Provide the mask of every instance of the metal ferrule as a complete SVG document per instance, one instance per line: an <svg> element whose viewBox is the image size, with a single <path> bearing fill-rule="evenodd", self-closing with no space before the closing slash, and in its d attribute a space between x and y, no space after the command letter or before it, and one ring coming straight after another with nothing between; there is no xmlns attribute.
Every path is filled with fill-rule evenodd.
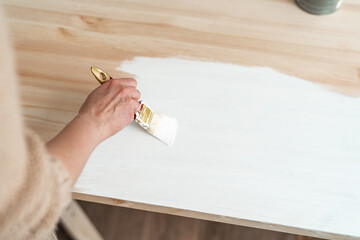
<svg viewBox="0 0 360 240"><path fill-rule="evenodd" d="M136 116L135 120L139 125L145 129L146 129L150 128L152 119L153 117L153 112L151 108L149 106L145 105L143 101L140 101L140 111L135 114Z"/></svg>

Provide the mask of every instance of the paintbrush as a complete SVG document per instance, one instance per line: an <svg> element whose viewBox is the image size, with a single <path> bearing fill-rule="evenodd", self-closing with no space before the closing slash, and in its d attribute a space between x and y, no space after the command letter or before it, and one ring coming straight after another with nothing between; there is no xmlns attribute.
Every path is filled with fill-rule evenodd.
<svg viewBox="0 0 360 240"><path fill-rule="evenodd" d="M149 106L142 101L139 101L140 105L140 110L135 114L134 118L137 123L144 129L149 133L163 142L169 145L173 144L175 140L177 129L177 119L173 118L154 112ZM113 78L109 74L96 67L91 67L91 71L100 84L104 83Z"/></svg>

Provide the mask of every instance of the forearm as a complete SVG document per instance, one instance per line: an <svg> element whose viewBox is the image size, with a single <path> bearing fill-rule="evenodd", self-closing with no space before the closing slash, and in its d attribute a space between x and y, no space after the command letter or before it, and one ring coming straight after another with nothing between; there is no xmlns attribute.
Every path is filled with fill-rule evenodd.
<svg viewBox="0 0 360 240"><path fill-rule="evenodd" d="M139 103L140 93L136 88L136 81L133 79L112 79L94 90L87 98L79 111L78 115L53 139L46 145L49 153L60 160L68 171L74 183L79 176L91 153L100 142L115 134L129 124L133 119L134 114L139 110Z"/></svg>
<svg viewBox="0 0 360 240"><path fill-rule="evenodd" d="M83 117L78 115L55 137L47 143L47 149L49 154L59 159L68 171L73 183L75 183L88 159L90 155L95 148L99 143L98 132L92 122Z"/></svg>

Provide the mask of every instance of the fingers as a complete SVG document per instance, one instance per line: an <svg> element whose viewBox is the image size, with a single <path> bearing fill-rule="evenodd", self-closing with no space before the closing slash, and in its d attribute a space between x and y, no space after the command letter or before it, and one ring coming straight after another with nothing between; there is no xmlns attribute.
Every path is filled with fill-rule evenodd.
<svg viewBox="0 0 360 240"><path fill-rule="evenodd" d="M133 114L137 113L140 109L140 103L136 100L132 99L130 103L130 106L133 111Z"/></svg>
<svg viewBox="0 0 360 240"><path fill-rule="evenodd" d="M136 88L137 86L137 81L135 79L131 78L119 78L117 79L112 79L108 81L109 85L112 86L120 85L125 86L132 87Z"/></svg>
<svg viewBox="0 0 360 240"><path fill-rule="evenodd" d="M134 99L138 102L141 97L141 95L140 91L135 88L133 88L131 92L132 95L131 95L133 99Z"/></svg>
<svg viewBox="0 0 360 240"><path fill-rule="evenodd" d="M139 91L136 88L132 87L124 87L120 88L117 95L119 99L124 98L131 98L137 101L140 99L141 95Z"/></svg>
<svg viewBox="0 0 360 240"><path fill-rule="evenodd" d="M135 115L140 109L140 103L138 101L131 98L132 99L128 99L125 101L126 107L124 108L128 109L125 111L120 113L122 116L125 113L127 117L127 125L135 119Z"/></svg>
<svg viewBox="0 0 360 240"><path fill-rule="evenodd" d="M107 83L107 90L106 90L108 95L115 96L115 98L125 98L129 97L138 100L140 99L141 95L140 93L136 88L137 83L135 79L128 78L125 78L121 79L112 79L105 83L106 85Z"/></svg>

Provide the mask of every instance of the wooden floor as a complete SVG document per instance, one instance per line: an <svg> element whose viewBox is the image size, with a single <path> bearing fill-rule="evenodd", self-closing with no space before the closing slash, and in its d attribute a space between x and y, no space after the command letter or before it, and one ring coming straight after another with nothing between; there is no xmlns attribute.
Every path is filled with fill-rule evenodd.
<svg viewBox="0 0 360 240"><path fill-rule="evenodd" d="M207 221L150 212L106 205L80 201L78 201L91 220L96 226L105 240L317 240L313 238L306 237L276 232L245 227ZM60 225L57 235L60 240L70 240Z"/></svg>

